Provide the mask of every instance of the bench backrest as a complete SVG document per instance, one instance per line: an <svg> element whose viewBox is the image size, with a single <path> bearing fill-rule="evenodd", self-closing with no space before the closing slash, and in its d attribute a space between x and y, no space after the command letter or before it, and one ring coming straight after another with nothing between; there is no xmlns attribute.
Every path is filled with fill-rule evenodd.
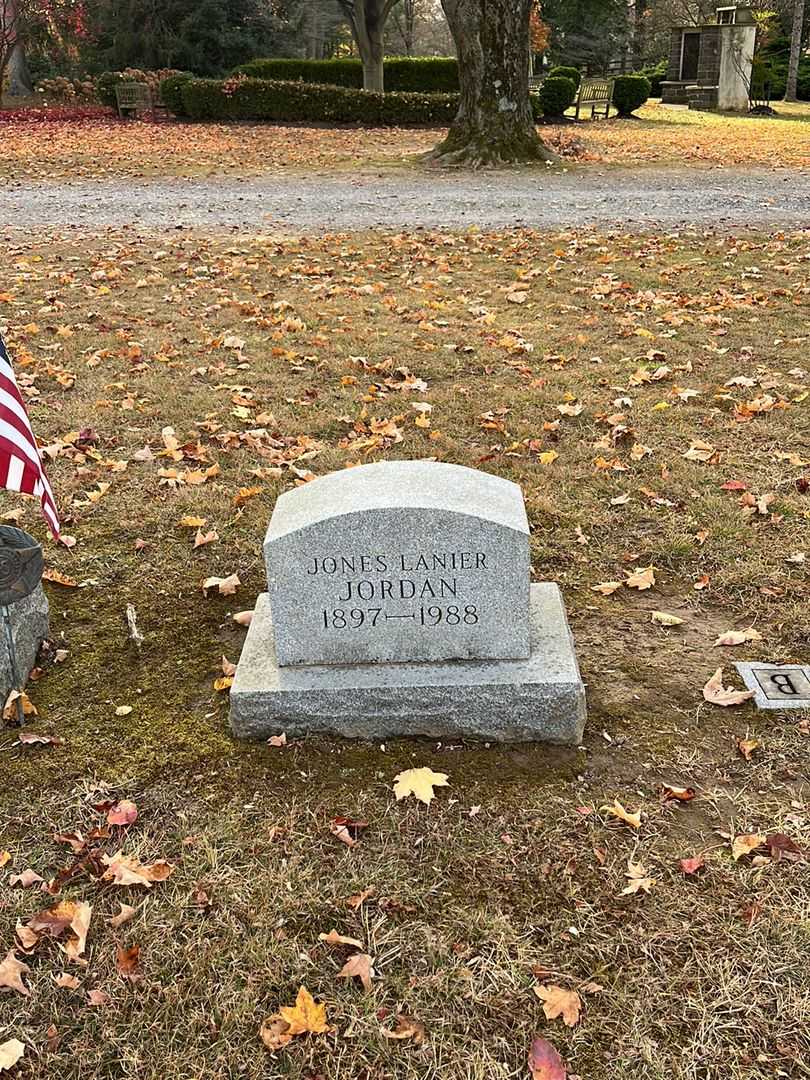
<svg viewBox="0 0 810 1080"><path fill-rule="evenodd" d="M613 79L583 79L580 85L579 94L579 102L586 103L608 101L612 100L613 88Z"/></svg>
<svg viewBox="0 0 810 1080"><path fill-rule="evenodd" d="M138 82L118 84L115 89L117 102L119 107L143 107L147 109L151 108L152 104L151 92L146 84Z"/></svg>

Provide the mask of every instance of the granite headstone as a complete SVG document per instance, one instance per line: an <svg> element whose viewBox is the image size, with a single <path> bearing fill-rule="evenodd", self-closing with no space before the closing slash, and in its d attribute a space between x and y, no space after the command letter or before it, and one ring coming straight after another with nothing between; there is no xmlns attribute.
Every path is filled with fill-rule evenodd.
<svg viewBox="0 0 810 1080"><path fill-rule="evenodd" d="M336 472L280 496L264 542L269 592L259 597L231 691L231 722L234 733L244 737L321 732L374 739L399 735L464 736L493 740L535 739L572 744L580 742L585 720L585 696L560 591L555 583L530 584L529 529L520 488L507 480L464 467L427 461L377 463Z"/></svg>

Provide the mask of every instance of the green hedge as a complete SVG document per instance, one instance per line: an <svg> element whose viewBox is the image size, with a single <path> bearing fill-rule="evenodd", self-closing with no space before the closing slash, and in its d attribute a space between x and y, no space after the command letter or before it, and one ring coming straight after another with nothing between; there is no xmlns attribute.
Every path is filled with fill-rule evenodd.
<svg viewBox="0 0 810 1080"><path fill-rule="evenodd" d="M649 79L641 75L621 75L614 80L613 104L618 111L619 115L624 117L628 116L647 101L650 95L651 85Z"/></svg>
<svg viewBox="0 0 810 1080"><path fill-rule="evenodd" d="M160 85L160 96L162 101L175 116L186 116L182 98L182 88L187 82L191 81L196 77L191 73L185 72L165 78Z"/></svg>
<svg viewBox="0 0 810 1080"><path fill-rule="evenodd" d="M235 70L252 78L281 81L300 81L311 84L340 86L359 89L363 87L363 72L361 60L354 58L316 60L270 58L252 60ZM459 91L458 66L455 58L433 57L390 57L384 61L385 90L395 92L452 93Z"/></svg>
<svg viewBox="0 0 810 1080"><path fill-rule="evenodd" d="M548 76L553 78L560 77L571 79L574 83L578 91L582 77L581 72L576 67L570 66L557 66L549 69Z"/></svg>
<svg viewBox="0 0 810 1080"><path fill-rule="evenodd" d="M265 120L283 122L359 123L371 126L391 126L415 124L447 125L455 118L460 98L455 94L375 93L335 86L243 78L223 81L196 79L184 83L182 87L182 102L186 115L194 120Z"/></svg>
<svg viewBox="0 0 810 1080"><path fill-rule="evenodd" d="M577 94L577 86L571 78L550 75L543 82L539 88L537 95L543 115L550 117L562 117L565 112L573 103Z"/></svg>
<svg viewBox="0 0 810 1080"><path fill-rule="evenodd" d="M646 66L633 74L645 76L649 80L651 89L650 94L654 97L661 97L662 91L662 82L667 78L668 72L668 60L661 60L658 64Z"/></svg>

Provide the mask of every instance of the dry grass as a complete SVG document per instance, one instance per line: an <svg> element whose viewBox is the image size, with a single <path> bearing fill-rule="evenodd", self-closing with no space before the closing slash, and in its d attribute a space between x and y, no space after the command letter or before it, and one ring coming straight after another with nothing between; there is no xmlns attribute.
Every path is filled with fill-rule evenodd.
<svg viewBox="0 0 810 1080"><path fill-rule="evenodd" d="M809 844L806 721L703 705L699 689L716 666L737 657L807 659L807 567L787 558L807 548L808 475L807 236L526 234L308 237L165 235L48 236L4 244L0 318L30 392L35 429L60 452L50 468L76 547L48 552L48 562L86 587L50 587L53 627L70 653L29 690L41 713L32 728L64 736L64 746L20 751L10 730L1 736L3 837L17 871L31 865L47 878L68 860L52 832L92 826L99 792L135 798L142 812L124 847L179 863L174 876L144 897L78 879L65 892L96 907L80 991L53 985L66 963L55 946L30 959L32 997L0 996L0 1039L21 1037L30 1045L21 1077L257 1077L480 1080L523 1076L531 1035L549 1036L581 1077L698 1080L807 1075L809 881L804 863L732 863L725 833L782 831ZM259 542L275 497L293 483L354 461L431 455L500 473L523 484L533 531L534 574L562 582L590 695L585 749L481 748L398 741L383 749L312 738L284 750L232 743L226 731L227 702L211 688L223 652L235 660L243 637L228 613L250 605L263 584ZM326 1001L336 1030L268 1060L255 1035L261 1017L292 1001L300 982ZM532 989L536 967L564 987L599 981L578 1028L546 1021ZM343 956L316 942L332 926L367 943L379 975L371 996L335 977ZM452 778L430 811L393 804L389 786L399 769L428 763ZM43 894L0 886L0 945L10 945L15 923L43 906ZM429 1029L425 1047L391 1044L378 1031L398 1008L419 1017ZM652 563L656 588L604 598L590 587ZM115 973L115 941L141 945L145 980L131 988ZM341 813L370 821L362 846L347 850L329 834L328 820ZM728 479L777 496L767 516L745 517ZM639 833L611 824L596 809L615 797L646 814ZM659 879L649 898L620 896L629 857ZM200 580L237 570L244 584L235 598L202 599ZM167 425L200 461L134 458L146 444L159 455ZM713 647L718 632L755 624L764 641L739 651ZM194 552L180 517L200 513L221 539ZM159 470L205 468L217 462L219 476L172 490ZM697 800L672 809L657 797L661 781L699 789ZM116 933L103 922L121 900L139 905L135 921ZM146 640L140 653L127 639L123 609L134 602ZM676 859L705 850L709 868L692 881L679 872ZM668 631L649 622L653 608L680 614L684 626ZM717 448L707 464L682 457L696 438ZM750 764L738 755L735 740L752 735L763 743ZM355 913L345 900L372 884L377 893ZM418 401L432 404L430 429L415 426ZM113 1002L92 1009L84 993L102 987ZM262 491L237 508L237 489L256 485ZM59 1048L47 1051L47 1026L58 1027ZM30 507L21 524L43 533Z"/></svg>
<svg viewBox="0 0 810 1080"><path fill-rule="evenodd" d="M226 125L110 120L71 122L18 123L0 118L4 150L0 165L0 178L5 180L221 175L240 176L284 172L412 166L418 155L430 149L444 136L442 130L291 127L276 125ZM542 127L541 136L567 160L621 165L668 164L806 167L810 164L810 104L778 105L779 117L769 119L692 112L652 103L641 109L637 119Z"/></svg>

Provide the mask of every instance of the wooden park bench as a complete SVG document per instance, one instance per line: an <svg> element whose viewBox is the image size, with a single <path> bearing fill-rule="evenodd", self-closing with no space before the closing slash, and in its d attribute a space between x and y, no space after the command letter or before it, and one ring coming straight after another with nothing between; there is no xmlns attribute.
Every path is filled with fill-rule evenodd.
<svg viewBox="0 0 810 1080"><path fill-rule="evenodd" d="M149 86L143 83L134 81L127 83L122 83L116 86L116 97L119 116L124 117L137 115L141 113L148 113L153 111L153 104L151 92Z"/></svg>
<svg viewBox="0 0 810 1080"><path fill-rule="evenodd" d="M581 81L576 101L576 119L580 118L581 109L591 107L591 119L595 119L598 112L606 120L609 116L609 112L612 101L614 80L610 78L585 79Z"/></svg>

